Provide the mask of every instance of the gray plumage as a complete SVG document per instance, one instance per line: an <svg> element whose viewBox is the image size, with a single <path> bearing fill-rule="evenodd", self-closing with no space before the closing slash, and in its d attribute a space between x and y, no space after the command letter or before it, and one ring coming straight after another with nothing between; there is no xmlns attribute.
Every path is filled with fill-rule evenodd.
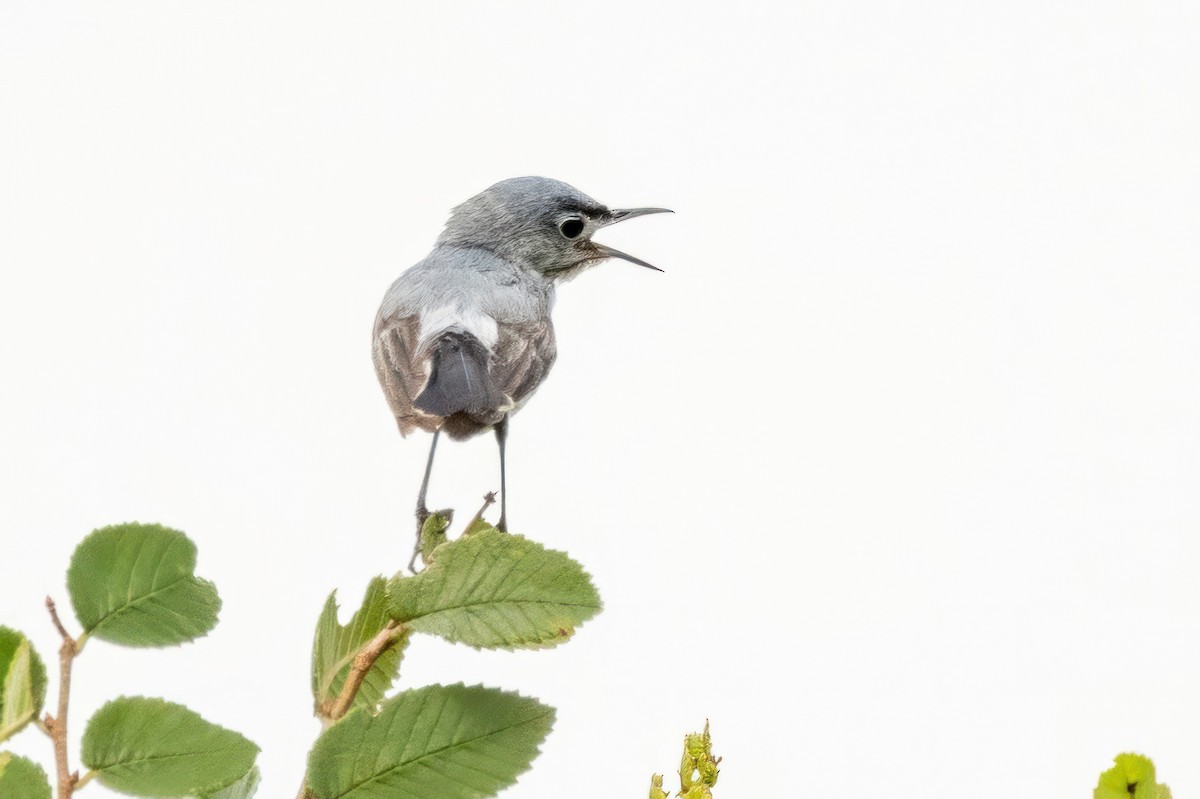
<svg viewBox="0 0 1200 799"><path fill-rule="evenodd" d="M557 354L550 314L554 298L554 283L483 248L440 243L425 259L401 275L386 294L374 328L374 358L378 376L402 435L417 429L433 432L447 422L446 431L454 439L465 439L494 425L503 413L516 408L532 394L551 367ZM475 342L473 351L486 353L482 372L488 379L469 386L497 401L487 413L478 404L481 397L457 396L451 404L461 404L456 418L447 407L421 409L415 402L427 389L437 353L444 349L443 339ZM438 370L439 381L455 376L450 369Z"/></svg>
<svg viewBox="0 0 1200 799"><path fill-rule="evenodd" d="M593 232L615 222L666 209L610 209L563 182L535 176L503 180L455 208L430 254L397 278L385 295L374 325L373 356L379 380L402 436L418 429L464 439L495 427L500 438L503 469L503 436L508 416L522 407L546 377L557 355L551 315L556 285L605 258L620 258L654 269L650 264L591 240ZM418 519L424 514L424 485L418 503Z"/></svg>

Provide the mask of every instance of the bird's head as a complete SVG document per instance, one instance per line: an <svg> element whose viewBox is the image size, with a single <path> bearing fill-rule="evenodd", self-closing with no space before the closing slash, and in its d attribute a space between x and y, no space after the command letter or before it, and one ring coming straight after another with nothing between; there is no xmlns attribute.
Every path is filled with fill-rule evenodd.
<svg viewBox="0 0 1200 799"><path fill-rule="evenodd" d="M506 259L534 269L548 279L557 281L572 277L588 266L609 258L618 258L662 272L647 262L592 240L593 234L603 227L638 216L671 211L660 208L610 209L566 183L542 177L519 177L501 181L454 208L439 240L439 244L476 247L489 250Z"/></svg>

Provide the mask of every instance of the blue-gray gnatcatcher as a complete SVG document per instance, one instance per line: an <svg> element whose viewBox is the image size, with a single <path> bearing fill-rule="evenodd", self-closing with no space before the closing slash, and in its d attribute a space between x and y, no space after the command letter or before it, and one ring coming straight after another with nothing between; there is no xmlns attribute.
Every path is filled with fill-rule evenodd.
<svg viewBox="0 0 1200 799"><path fill-rule="evenodd" d="M668 211L660 208L610 209L565 183L541 177L521 177L501 181L455 208L430 254L402 274L387 291L374 324L373 357L378 376L402 435L418 429L434 433L417 503L418 530L428 516L425 499L438 437L442 431L459 441L493 428L499 445L501 472L501 512L498 528L507 529L504 454L509 416L519 410L541 384L555 360L556 348L551 316L556 285L603 259L620 258L657 271L657 267L591 239L602 227L639 216Z"/></svg>

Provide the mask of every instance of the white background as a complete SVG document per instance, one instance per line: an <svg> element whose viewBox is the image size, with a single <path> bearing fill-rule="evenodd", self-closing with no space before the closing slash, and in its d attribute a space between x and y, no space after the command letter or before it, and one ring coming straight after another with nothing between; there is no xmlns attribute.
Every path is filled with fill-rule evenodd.
<svg viewBox="0 0 1200 799"><path fill-rule="evenodd" d="M678 211L607 231L599 238L666 268L662 275L614 261L563 287L556 311L561 358L545 388L511 425L512 527L576 557L594 574L607 610L553 652L483 653L422 638L408 650L401 683L478 681L533 693L558 708L558 723L535 766L508 796L644 796L650 773L676 767L681 735L710 719L724 765L718 796L1085 797L1118 751L1146 751L1179 797L1200 795L1200 331L1197 221L1200 217L1200 6L1193 2L411 3L6 3L0 11L0 503L2 622L27 631L48 659L57 645L40 603L47 592L65 601L64 572L74 543L96 525L154 520L188 531L226 604L211 637L172 651L130 651L94 641L78 662L73 727L118 692L182 700L262 745L263 797L293 796L317 725L310 713L308 662L315 616L331 588L353 605L369 577L403 563L427 437L399 438L369 362L371 321L387 284L428 250L450 207L502 177L537 173L566 180L612 206L665 205ZM498 479L491 438L442 449L430 501L469 514ZM48 741L30 731L13 745L50 765Z"/></svg>

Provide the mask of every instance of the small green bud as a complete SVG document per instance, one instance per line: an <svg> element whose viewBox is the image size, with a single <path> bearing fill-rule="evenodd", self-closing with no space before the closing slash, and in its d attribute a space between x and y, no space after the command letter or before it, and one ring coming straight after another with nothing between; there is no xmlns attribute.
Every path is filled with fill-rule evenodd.
<svg viewBox="0 0 1200 799"><path fill-rule="evenodd" d="M420 549L423 561L427 564L432 562L434 550L446 542L448 538L447 533L453 517L453 510L446 509L432 512L422 525Z"/></svg>
<svg viewBox="0 0 1200 799"><path fill-rule="evenodd" d="M681 791L679 795L685 799L709 799L711 792L710 788L715 785L719 774L718 765L721 758L713 758L711 748L711 737L707 721L703 732L685 736L684 749L681 761L680 772Z"/></svg>
<svg viewBox="0 0 1200 799"><path fill-rule="evenodd" d="M1094 799L1171 799L1171 794L1167 786L1157 783L1154 766L1148 758L1135 754L1125 753L1114 758L1115 767L1101 774L1099 782L1094 792Z"/></svg>

